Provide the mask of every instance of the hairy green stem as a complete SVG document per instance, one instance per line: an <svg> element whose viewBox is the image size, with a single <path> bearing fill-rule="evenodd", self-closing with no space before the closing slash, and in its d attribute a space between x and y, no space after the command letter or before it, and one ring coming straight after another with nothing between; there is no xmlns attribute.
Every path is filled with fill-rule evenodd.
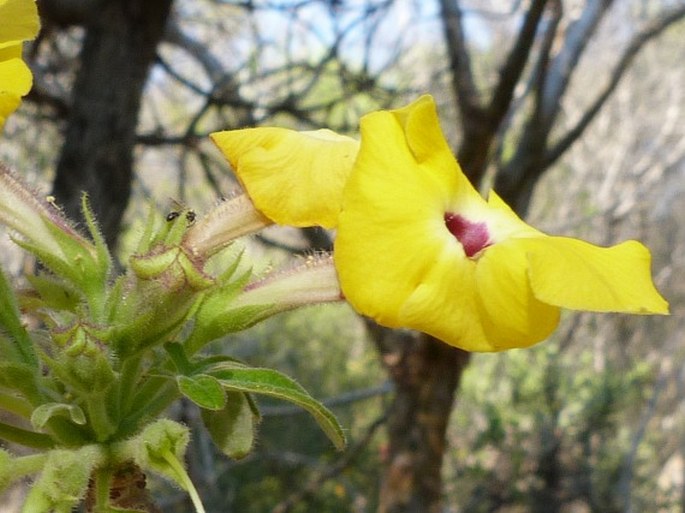
<svg viewBox="0 0 685 513"><path fill-rule="evenodd" d="M109 413L107 410L107 402L104 397L98 396L88 398L86 402L90 423L95 433L96 439L98 442L102 442L108 439L116 430L117 426L113 423Z"/></svg>
<svg viewBox="0 0 685 513"><path fill-rule="evenodd" d="M140 421L145 418L155 418L169 406L174 400L178 398L179 394L175 381L160 377L153 379L163 381L161 382L157 381L157 387L144 387L136 396L130 410L130 414L123 418L120 424L119 437L121 438L135 434L140 429ZM153 393L147 394L145 388L154 389Z"/></svg>
<svg viewBox="0 0 685 513"><path fill-rule="evenodd" d="M109 500L111 483L113 472L109 467L104 467L102 468L98 468L95 472L95 481L94 485L95 503L93 510L94 512L101 513L110 512L110 507Z"/></svg>
<svg viewBox="0 0 685 513"><path fill-rule="evenodd" d="M132 356L124 360L121 370L121 375L118 390L117 413L120 418L128 412L134 397L136 389L139 385L139 381L142 356Z"/></svg>
<svg viewBox="0 0 685 513"><path fill-rule="evenodd" d="M174 453L168 449L162 453L163 457L176 474L176 482L183 487L189 494L194 507L197 513L206 513L197 490L192 482L185 469Z"/></svg>

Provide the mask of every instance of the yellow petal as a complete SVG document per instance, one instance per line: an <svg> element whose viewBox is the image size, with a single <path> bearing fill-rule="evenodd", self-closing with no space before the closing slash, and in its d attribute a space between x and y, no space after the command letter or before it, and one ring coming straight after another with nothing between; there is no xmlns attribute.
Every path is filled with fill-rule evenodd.
<svg viewBox="0 0 685 513"><path fill-rule="evenodd" d="M341 203L342 191L357 154L359 143L351 138L339 135L329 130L302 132L279 128L254 128L214 133L210 136L231 164L238 178L255 205L263 214L276 223L297 226L311 226L318 225L328 228L336 227Z"/></svg>
<svg viewBox="0 0 685 513"><path fill-rule="evenodd" d="M0 92L0 129L2 129L7 118L20 104L20 98L9 94Z"/></svg>
<svg viewBox="0 0 685 513"><path fill-rule="evenodd" d="M474 269L474 262L468 259L452 248L428 262L421 282L415 284L414 288L403 304L398 316L396 326L412 328L429 334L451 345L469 351L489 352L500 349L486 332L477 297ZM403 278L398 272L397 280Z"/></svg>
<svg viewBox="0 0 685 513"><path fill-rule="evenodd" d="M21 45L14 45L16 46L0 49L0 128L3 126L7 116L17 108L20 103L21 97L30 90L32 82L32 77L30 71L24 62L20 59L21 51Z"/></svg>
<svg viewBox="0 0 685 513"><path fill-rule="evenodd" d="M638 241L628 241L609 248L599 247L580 240L562 237L546 237L529 241L527 245L531 285L536 297L546 303L572 309L605 312L620 312L642 314L668 314L668 304L654 287L650 272L651 257L649 251Z"/></svg>
<svg viewBox="0 0 685 513"><path fill-rule="evenodd" d="M489 341L495 350L509 349L516 347L527 347L548 337L558 325L560 314L559 308L542 302L534 296L528 277L527 239L510 239L487 248L476 262L475 283L483 327Z"/></svg>
<svg viewBox="0 0 685 513"><path fill-rule="evenodd" d="M21 45L15 45L0 50L0 92L10 92L18 96L23 96L30 90L32 83L32 76L30 70L21 59Z"/></svg>
<svg viewBox="0 0 685 513"><path fill-rule="evenodd" d="M11 46L24 41L32 39L38 31L39 27L39 22L37 9L35 1L31 0L0 0L0 49L6 46Z"/></svg>
<svg viewBox="0 0 685 513"><path fill-rule="evenodd" d="M434 104L427 96L401 110L372 113L361 119L362 141L358 158L345 190L334 254L343 293L356 310L389 327L406 327L421 330L456 346L471 350L492 350L480 323L474 283L474 262L466 258L463 247L445 227L444 214L453 197L462 192L463 176L441 133Z"/></svg>
<svg viewBox="0 0 685 513"><path fill-rule="evenodd" d="M399 312L405 300L419 283L431 264L434 252L441 250L442 244L451 237L445 229L442 217L442 205L449 194L449 178L438 182L426 174L432 171L419 166L409 148L402 127L393 112L381 111L364 116L361 121L362 143L353 172L346 185L334 253L344 293L358 310L388 325L397 325Z"/></svg>

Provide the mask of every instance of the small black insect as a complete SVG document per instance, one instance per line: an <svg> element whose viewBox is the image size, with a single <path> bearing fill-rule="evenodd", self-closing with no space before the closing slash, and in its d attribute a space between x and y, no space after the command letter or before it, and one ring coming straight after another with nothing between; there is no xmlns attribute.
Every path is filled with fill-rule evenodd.
<svg viewBox="0 0 685 513"><path fill-rule="evenodd" d="M166 221L170 222L176 219L180 216L180 213L177 211L172 211L168 213L166 217Z"/></svg>
<svg viewBox="0 0 685 513"><path fill-rule="evenodd" d="M190 225L194 223L196 219L196 215L195 211L191 210L188 210L185 216L188 223Z"/></svg>

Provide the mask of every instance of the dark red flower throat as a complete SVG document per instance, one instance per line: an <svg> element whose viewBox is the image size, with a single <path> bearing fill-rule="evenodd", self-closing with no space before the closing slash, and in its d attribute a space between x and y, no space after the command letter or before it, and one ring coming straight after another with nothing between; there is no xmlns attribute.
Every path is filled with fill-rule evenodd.
<svg viewBox="0 0 685 513"><path fill-rule="evenodd" d="M489 235L486 223L482 222L472 222L457 214L447 212L444 216L445 224L450 232L462 245L467 257L471 257L484 249L491 244L489 239Z"/></svg>

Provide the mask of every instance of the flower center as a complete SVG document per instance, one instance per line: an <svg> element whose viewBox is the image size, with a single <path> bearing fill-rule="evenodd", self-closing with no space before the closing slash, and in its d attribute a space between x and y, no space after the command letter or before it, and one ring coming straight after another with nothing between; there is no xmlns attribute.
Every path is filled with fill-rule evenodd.
<svg viewBox="0 0 685 513"><path fill-rule="evenodd" d="M473 256L490 245L488 229L485 222L472 222L457 214L447 212L444 216L445 224L450 232L462 245L468 258Z"/></svg>

